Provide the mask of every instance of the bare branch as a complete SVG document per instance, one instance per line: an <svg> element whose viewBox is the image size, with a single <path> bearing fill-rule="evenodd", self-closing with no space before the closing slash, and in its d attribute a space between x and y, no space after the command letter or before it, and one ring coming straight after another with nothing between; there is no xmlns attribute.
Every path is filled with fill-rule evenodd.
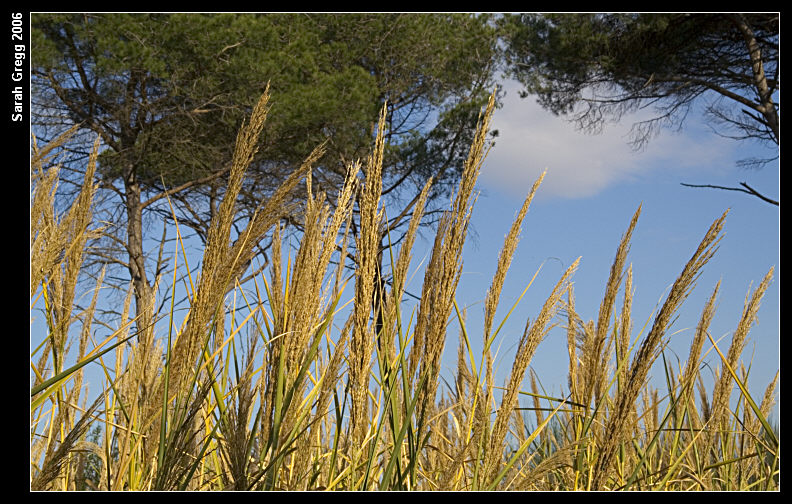
<svg viewBox="0 0 792 504"><path fill-rule="evenodd" d="M778 201L767 197L761 194L744 182L739 183L745 188L734 187L730 187L706 184L697 184L679 183L682 185L687 187L706 188L713 188L718 189L744 192L755 196L773 205L780 206Z"/></svg>

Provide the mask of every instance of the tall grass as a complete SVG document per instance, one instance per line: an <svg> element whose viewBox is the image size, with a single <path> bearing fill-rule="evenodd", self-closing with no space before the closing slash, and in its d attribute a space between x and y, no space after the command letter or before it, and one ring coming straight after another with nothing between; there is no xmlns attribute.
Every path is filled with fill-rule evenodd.
<svg viewBox="0 0 792 504"><path fill-rule="evenodd" d="M772 268L749 297L728 349L709 335L719 284L704 307L687 361L677 369L663 359L669 325L719 244L726 214L717 218L679 274L651 325L635 331L632 319L633 272L626 259L641 209L636 210L617 249L596 321L585 321L577 311L571 282L580 258L558 278L540 310L526 322L506 384L495 383L492 351L505 320L494 319L501 292L529 206L545 175L534 183L505 238L484 307L483 332L472 334L454 297L462 271L462 250L476 199L474 187L487 151L485 137L494 108L494 97L483 112L452 204L439 222L416 311L405 313L402 299L410 271L412 247L431 183L423 188L401 247L389 247L392 289L378 290L378 247L384 211L379 201L386 118L382 114L370 157L350 165L333 212L323 193L312 192L311 168L323 151L320 145L232 240L231 225L236 198L267 116L269 95L265 92L238 136L226 195L211 225L199 276L192 278L181 234L173 258L172 277L160 279L161 288L175 292L180 272L186 271L184 285L189 293L189 313L180 320L173 304L155 313L155 303L148 308L158 327L138 327L130 317L131 286L115 330L103 332L92 327L104 277L98 279L87 308L75 314L75 296L87 241L101 231L91 214L98 141L86 168L82 191L69 210L58 216L53 208L58 169L53 155L73 131L33 153L31 215L31 310L43 312L47 335L32 335L31 372L30 486L35 490L774 490L779 486L779 434L767 423L778 376L757 401L746 388L748 368L739 360L762 297L772 277ZM545 335L559 323L566 328L569 353L568 396L549 397L526 372ZM286 196L303 182L308 194L301 211L305 230L294 253L283 258L280 224ZM257 242L267 235L273 239L271 266L246 288L238 284ZM457 369L452 377L441 377L440 361L449 343L449 321L458 318ZM360 222L353 278L343 276L354 202L358 201ZM701 374L703 356L711 351L721 357L713 390L706 390ZM101 372L101 390L90 395L83 377L86 364ZM649 385L649 374L659 369L667 384L661 391ZM529 397L533 407L520 407L519 396Z"/></svg>

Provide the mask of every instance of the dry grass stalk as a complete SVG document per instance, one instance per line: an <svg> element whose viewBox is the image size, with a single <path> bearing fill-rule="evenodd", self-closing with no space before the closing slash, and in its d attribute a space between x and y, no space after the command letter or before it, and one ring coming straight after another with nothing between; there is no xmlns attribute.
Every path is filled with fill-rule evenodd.
<svg viewBox="0 0 792 504"><path fill-rule="evenodd" d="M467 362L464 336L460 327L460 335L457 350L457 364L454 376L453 402L451 414L454 420L455 427L453 431L450 460L438 483L438 490L455 490L462 473L463 464L470 453L471 445L467 427L473 421L474 409L474 401L472 388L476 386L476 381ZM460 323L464 325L467 315L467 309L463 307Z"/></svg>
<svg viewBox="0 0 792 504"><path fill-rule="evenodd" d="M772 409L775 404L774 392L777 385L780 374L781 373L777 372L769 385L766 388L762 401L759 406L761 414L767 419ZM759 430L756 417L752 416L752 421L751 425L755 428L747 430L750 432L756 432Z"/></svg>
<svg viewBox="0 0 792 504"><path fill-rule="evenodd" d="M689 387L696 378L698 374L698 368L702 350L706 335L715 313L715 304L721 283L719 280L706 303L699 320L683 373L680 377L680 385Z"/></svg>
<svg viewBox="0 0 792 504"><path fill-rule="evenodd" d="M524 480L519 483L514 490L528 490L557 491L558 478L548 478L547 476L555 472L560 472L572 465L574 451L576 448L576 444L569 444L557 450L550 455L542 460L528 472Z"/></svg>
<svg viewBox="0 0 792 504"><path fill-rule="evenodd" d="M374 148L363 168L365 179L359 200L360 214L360 232L357 242L357 268L355 272L355 292L354 311L355 323L349 348L350 352L349 375L352 389L351 420L352 441L360 446L366 434L365 427L368 422L368 385L375 335L369 321L373 306L375 284L381 280L377 278L380 235L379 231L384 212L379 208L379 201L382 190L382 167L387 109L384 105L380 114Z"/></svg>
<svg viewBox="0 0 792 504"><path fill-rule="evenodd" d="M774 268L771 268L751 295L746 297L743 311L726 356L728 364L735 372L738 367L739 358L743 351L747 335L751 327L755 322L761 299L768 288L773 275ZM721 364L720 371L713 390L711 402L711 426L718 431L722 430L726 431L731 416L730 411L730 398L734 385L734 380L730 373L726 370L725 365ZM717 443L721 436L710 437L712 444Z"/></svg>
<svg viewBox="0 0 792 504"><path fill-rule="evenodd" d="M438 296L436 292L440 287L435 277L440 272L443 250L443 240L450 222L447 213L440 218L429 261L425 272L421 298L421 308L426 301L427 308L419 309L415 329L413 333L413 343L408 356L408 373L411 379L416 371L426 352L427 327L429 323L430 306Z"/></svg>
<svg viewBox="0 0 792 504"><path fill-rule="evenodd" d="M254 108L249 122L240 129L229 175L228 188L208 234L201 276L192 302L187 328L179 336L174 348L173 372L170 376L185 377L185 367L196 360L199 341L205 337L205 332L210 320L218 314L222 300L228 289L244 271L253 255L254 247L283 214L283 203L302 177L310 170L312 165L323 153L322 146L315 149L298 170L293 171L267 201L262 203L236 241L230 246L230 229L234 214L235 202L241 186L242 177L257 150L258 140L268 113L269 93L267 89ZM173 391L182 390L178 381Z"/></svg>
<svg viewBox="0 0 792 504"><path fill-rule="evenodd" d="M577 342L577 318L575 310L574 291L574 286L571 285L568 290L566 306L567 319L566 323L567 349L569 357L568 374L568 385L571 399L575 402L579 402L582 398L582 389L581 378L579 375L579 365L576 340Z"/></svg>
<svg viewBox="0 0 792 504"><path fill-rule="evenodd" d="M601 303L593 339L587 346L586 353L587 370L586 389L583 403L589 405L592 399L598 404L604 394L604 389L607 383L607 358L605 350L605 345L610 325L610 321L617 294L624 272L624 268L632 234L639 218L641 210L640 204L630 222L627 230L622 237L607 281L605 294Z"/></svg>
<svg viewBox="0 0 792 504"><path fill-rule="evenodd" d="M35 186L30 211L31 215L30 272L30 297L33 298L45 278L51 277L54 269L60 262L60 256L65 247L60 235L54 212L54 201L57 184L59 168L54 166L45 172L41 172L42 168L40 164L38 181Z"/></svg>
<svg viewBox="0 0 792 504"><path fill-rule="evenodd" d="M744 434L740 436L742 453L749 453L753 450L763 454L768 453L773 451L772 447L769 447L766 439L768 434L763 432L763 428L759 420L750 408L744 406ZM779 372L777 372L772 380L767 386L761 402L759 408L761 414L764 418L768 417L775 403L775 391L779 377ZM763 474L759 464L766 463L760 456L747 461L745 469L746 474Z"/></svg>
<svg viewBox="0 0 792 504"><path fill-rule="evenodd" d="M565 292L570 278L579 265L580 257L570 265L554 287L535 320L530 326L526 325L525 331L519 343L508 384L504 392L492 430L489 447L485 461L485 481L489 481L494 474L502 456L502 447L507 431L508 420L514 407L516 407L518 394L527 368L539 344L550 329L549 324L558 309L558 304Z"/></svg>
<svg viewBox="0 0 792 504"><path fill-rule="evenodd" d="M531 390L533 394L532 400L534 409L535 409L536 425L542 424L544 420L544 414L541 408L541 402L539 398L540 392L537 382L536 373L531 369L530 376L530 380ZM548 437L548 430L543 430L540 434L540 444L546 445ZM526 423L522 421L521 425L526 425ZM519 413L519 409L515 411Z"/></svg>
<svg viewBox="0 0 792 504"><path fill-rule="evenodd" d="M171 393L181 394L185 378L189 375L187 368L196 360L199 344L203 339L208 323L216 314L229 281L230 265L236 258L230 254L229 245L231 224L233 220L236 199L241 187L243 176L257 149L258 138L267 117L269 94L266 90L253 110L249 123L243 126L238 133L226 193L208 232L206 248L204 252L202 271L191 306L188 325L175 342L173 351L171 379L173 382L170 388Z"/></svg>
<svg viewBox="0 0 792 504"><path fill-rule="evenodd" d="M255 335L250 338L244 367L232 394L237 399L228 401L227 414L221 421L219 430L224 440L220 445L220 452L227 467L227 480L226 487L235 490L247 490L249 486L250 462L250 455L249 448L252 441L249 426L250 426L256 392L252 377L256 364L254 360L257 339Z"/></svg>
<svg viewBox="0 0 792 504"><path fill-rule="evenodd" d="M52 156L48 156L50 152L66 144L70 138L72 138L80 128L82 124L75 124L52 140L43 147L39 149L37 143L35 134L32 135L32 142L33 154L31 157L31 165L36 167L50 165L57 153ZM42 173L40 170L36 173L32 173L32 182L35 184Z"/></svg>
<svg viewBox="0 0 792 504"><path fill-rule="evenodd" d="M630 341L630 335L632 331L632 325L631 316L633 289L632 284L633 278L632 269L632 265L629 265L627 270L624 287L624 296L621 314L618 322L618 337L616 343L616 364L621 384L625 384L627 376L628 361L627 357L629 353Z"/></svg>
<svg viewBox="0 0 792 504"><path fill-rule="evenodd" d="M52 484L58 479L63 477L62 470L68 461L69 455L90 426L90 421L93 417L93 413L101 404L104 396L100 394L98 398L93 404L64 436L61 442L57 444L57 447L49 450L40 470L31 480L30 489L34 491L56 489ZM68 489L61 487L61 489Z"/></svg>
<svg viewBox="0 0 792 504"><path fill-rule="evenodd" d="M699 446L703 447L706 442L706 437L696 437L696 433L702 428L706 418L701 419L695 403L693 387L697 380L700 380L699 367L701 363L701 353L705 339L715 312L715 304L720 286L719 280L707 301L699 319L686 363L679 377L679 390L680 398L676 405L677 413L680 417L686 413L689 420L689 425L693 432L686 431L681 434L681 438L689 442L694 442ZM696 464L696 454L695 450L690 450L687 457L692 466ZM708 408L709 402L705 402Z"/></svg>
<svg viewBox="0 0 792 504"><path fill-rule="evenodd" d="M486 392L479 406L484 408L481 413L484 417L488 417L487 411L491 398L492 384L492 358L489 350L491 329L503 284L519 239L523 221L533 198L546 173L544 171L534 184L525 199L523 204L506 236L499 258L495 275L485 301L485 315L484 338L487 357L487 367ZM461 364L465 359L460 354ZM505 414L507 419L509 414L508 410Z"/></svg>
<svg viewBox="0 0 792 504"><path fill-rule="evenodd" d="M419 225L421 221L432 183L432 178L424 186L416 201L412 216L410 221L392 272L392 288L387 294L383 303L383 319L386 323L378 337L380 344L380 349L386 362L391 362L395 356L395 336L399 327L400 315L399 308L401 304L404 292L408 269L412 258L412 249Z"/></svg>
<svg viewBox="0 0 792 504"><path fill-rule="evenodd" d="M43 297L48 335L34 370L33 386L37 386L64 370L70 348L69 329L78 316L83 319L78 345L78 359L85 356L98 293L98 286L87 309L75 316L74 308L78 278L81 272L87 243L101 232L97 229L90 229L93 219L91 206L96 189L94 178L100 140L96 138L87 165L80 191L68 210L60 216L56 215L54 202L59 170L59 166L45 168L44 165L53 161L54 156L47 157L48 153L64 144L74 132L73 128L39 151L34 138L31 164L35 171L31 174L34 188L31 204L31 271L31 305L36 304L34 297ZM88 427L86 416L77 422L73 408L82 393L82 369L72 375L70 388L65 385L58 389L52 401L52 408L48 413L50 426L59 426L56 430L51 429L38 442L31 436L31 453L45 456L40 470L32 472L31 487L39 489L49 487L64 467L71 468L71 451ZM57 484L65 490L74 485L68 478Z"/></svg>
<svg viewBox="0 0 792 504"><path fill-rule="evenodd" d="M100 142L97 137L90 155L80 192L68 211L58 220L55 216L53 207L58 169L53 167L40 180L40 184L35 187L31 214L41 216L31 223L31 236L33 240L31 244L31 299L37 290L43 284L51 318L52 331L45 355L52 349L54 373L61 372L68 330L72 321L71 313L75 298L75 289L82 266L86 245L89 239L98 235L98 230L88 230L92 220L91 206L96 187L93 181ZM44 167L39 163L38 172L44 174Z"/></svg>
<svg viewBox="0 0 792 504"><path fill-rule="evenodd" d="M445 345L446 325L453 306L453 298L461 273L462 266L461 255L475 200L473 192L486 152L486 138L495 104L495 96L493 92L485 110L480 114L477 128L469 154L464 166L458 191L453 201L450 213L445 213L438 226L438 233L426 273L414 336L414 345L410 353L410 374L414 370L419 358L421 363L418 377L426 376L427 381L419 402L422 411L427 410L434 397L437 388L440 358Z"/></svg>
<svg viewBox="0 0 792 504"><path fill-rule="evenodd" d="M303 430L308 422L312 422L311 432L315 432L316 420L310 420L302 407L290 407L284 410L275 408L286 390L297 400L305 396L307 383L304 378L298 382L298 373L307 363L307 349L319 338L325 337L316 329L327 319L332 319L332 301L338 297L338 285L334 286L331 294L322 288L323 279L327 276L330 259L337 246L336 242L341 226L351 215L351 197L354 191L357 166L350 166L345 185L338 196L336 209L332 216L323 193L315 197L311 191L309 176L307 180L307 202L304 212L304 231L296 256L287 273L287 283L283 285L280 228L276 227L273 243L272 278L269 294L272 313L272 324L266 369L266 377L260 393L264 411L260 438L263 446L271 438L279 438L273 447L279 446L295 432ZM296 475L307 469L311 454L306 445L311 436L303 436L296 441L297 449L291 463ZM341 360L336 350L329 370L332 378L323 378L320 400L327 402L329 392L335 385ZM298 480L290 480L287 486L292 489ZM316 418L325 415L317 410ZM278 433L271 431L277 423ZM323 367L317 362L317 371ZM329 379L332 384L324 384Z"/></svg>
<svg viewBox="0 0 792 504"><path fill-rule="evenodd" d="M609 470L618 445L624 439L624 435L630 427L627 422L634 403L645 382L649 370L657 355L660 344L673 315L690 292L701 269L713 255L722 236L721 233L728 210L712 224L694 253L673 285L650 330L633 358L628 375L627 387L620 393L605 426L606 437L596 462L592 479L592 489L603 489L610 475Z"/></svg>
<svg viewBox="0 0 792 504"><path fill-rule="evenodd" d="M171 351L168 389L168 397L188 397L186 388L194 374L192 367L202 350L202 342L207 341L209 332L215 332L222 327L223 300L228 290L246 270L255 246L283 214L283 203L299 181L321 155L321 146L313 152L300 168L291 174L266 202L262 202L235 242L230 244L230 230L235 212L236 199L241 187L243 175L258 149L258 140L268 112L269 93L267 89L254 107L249 122L240 128L232 160L227 191L209 230L203 260L202 271L193 296L185 328L178 334ZM151 422L152 433L159 431L159 418L166 385L162 380L143 418ZM215 320L215 328L210 328L211 320Z"/></svg>
<svg viewBox="0 0 792 504"><path fill-rule="evenodd" d="M290 277L291 281L288 292L288 303L283 322L278 324L279 334L283 334L283 344L278 346L285 352L286 388L294 387L295 397L304 397L306 382L296 383L297 373L305 363L306 351L316 338L323 337L316 330L325 318L332 318L330 311L334 297L328 295L328 289L323 290L322 282L327 275L331 256L337 247L336 241L342 224L350 218L352 207L352 197L356 184L357 166L351 166L344 186L338 197L335 212L330 217L330 209L322 193L315 199L308 188L309 199L305 212L305 224L302 238ZM284 434L296 428L303 429L303 424L297 425L298 417L304 413L298 408L293 408L286 412L282 427ZM306 470L309 451L300 443L308 441L309 437L305 437L297 443L295 471ZM341 361L337 351L334 358L334 367L330 370L334 385Z"/></svg>
<svg viewBox="0 0 792 504"><path fill-rule="evenodd" d="M506 237L500 253L496 270L491 286L487 292L485 303L485 309L484 332L485 341L490 338L495 313L499 300L504 281L518 243L522 227L522 223L526 215L531 202L535 194L546 174L546 169L534 183L525 200Z"/></svg>
<svg viewBox="0 0 792 504"><path fill-rule="evenodd" d="M443 215L440 221L429 264L426 270L412 347L408 360L410 377L417 370L416 380L426 379L425 385L419 392L417 437L421 438L427 426L425 422L434 416L435 407L434 400L437 391L440 362L447 332L446 328L453 306L454 295L461 275L462 265L461 255L476 198L473 192L486 152L486 138L495 102L493 93L486 108L480 115L472 146L466 160L457 193L451 206L451 210ZM432 429L427 444L433 445ZM436 470L431 464L428 469L432 474Z"/></svg>
<svg viewBox="0 0 792 504"><path fill-rule="evenodd" d="M348 323L344 327L333 351L329 362L325 369L321 382L321 387L319 392L315 414L315 417L322 418L327 415L330 407L330 402L335 388L341 375L341 369L346 353L346 347L350 332L352 319L350 318ZM312 425L312 432L319 430L319 424Z"/></svg>

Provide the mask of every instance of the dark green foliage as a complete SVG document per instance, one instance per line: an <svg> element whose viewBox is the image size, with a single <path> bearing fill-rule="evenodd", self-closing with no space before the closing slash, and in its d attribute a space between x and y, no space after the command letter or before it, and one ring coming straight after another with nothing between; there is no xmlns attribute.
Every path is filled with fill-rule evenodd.
<svg viewBox="0 0 792 504"><path fill-rule="evenodd" d="M269 82L273 102L258 160L251 169L247 196L253 201L265 195L318 144L331 137L318 177L324 188L336 187L342 179L344 164L367 154L378 110L386 100L389 106L390 145L386 167L392 191L408 180L410 193L430 176L441 174L439 188L450 185L458 173L480 106L491 90L494 61L494 29L487 25L487 18L462 14L428 15L360 14L33 14L33 76L41 91L38 100L62 110L72 120L100 134L109 149L102 154L99 171L108 182L129 176L130 164L143 189L159 191L219 173L229 162L237 128ZM34 124L47 123L47 116L34 110Z"/></svg>
<svg viewBox="0 0 792 504"><path fill-rule="evenodd" d="M643 146L659 128L680 126L693 103L705 97L705 111L712 120L726 126L738 138L750 138L774 144L778 143L778 106L773 95L778 89L779 53L779 19L777 13L757 14L716 14L653 13L649 14L568 14L507 16L503 23L506 33L506 55L509 72L524 85L527 94L536 94L541 105L557 114L569 114L582 128L596 131L607 121L646 106L655 107L657 117L634 125L632 139L636 146Z"/></svg>

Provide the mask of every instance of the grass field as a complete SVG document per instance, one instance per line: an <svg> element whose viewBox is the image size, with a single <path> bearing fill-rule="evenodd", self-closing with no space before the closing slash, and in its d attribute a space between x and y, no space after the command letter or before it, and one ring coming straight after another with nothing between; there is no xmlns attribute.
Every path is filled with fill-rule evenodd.
<svg viewBox="0 0 792 504"><path fill-rule="evenodd" d="M230 238L234 203L267 114L267 93L239 132L227 193L211 226L199 274L188 279L189 314L178 318L173 307L149 313L158 326L139 327L131 313L132 286L114 331L93 322L104 277L100 276L84 310L74 309L87 242L102 231L91 214L98 143L87 165L81 194L64 214L55 212L54 193L58 177L56 148L68 140L68 135L34 151L31 163L31 315L46 318L47 334L31 334L30 487L38 490L779 490L779 434L767 423L779 375L761 392L746 390L749 363L742 362L742 351L763 295L773 276L772 268L746 298L743 314L729 341L715 341L707 331L715 312L718 285L703 308L687 360L675 367L663 354L669 327L701 270L717 249L727 215L715 220L677 277L652 322L635 328L631 314L632 272L626 257L641 210L637 209L617 248L596 321L578 315L572 286L577 260L562 274L539 311L526 321L506 383L495 383L492 353L503 321L495 318L501 291L529 205L544 176L535 182L507 235L485 300L483 333L469 333L454 295L462 270L462 250L476 199L475 185L486 151L485 139L494 103L481 113L478 131L450 207L439 223L416 311L402 313L404 289L410 270L411 250L429 189L423 191L405 238L389 249L392 287L384 291L377 288L378 235L383 217L380 201L384 116L369 158L351 166L333 212L322 195L311 192L310 169L318 150L280 188L232 243ZM542 340L553 325L565 326L570 357L566 397L544 396L527 370ZM298 183L307 184L308 197L303 206L305 230L294 254L282 257L279 203ZM258 237L267 234L274 240L269 268L253 280L255 297L235 283L238 270ZM177 272L189 271L185 249L176 249L170 278L160 278L160 289L176 289ZM699 374L705 354L718 355L720 365L710 391ZM359 201L359 236L353 253L346 248L354 201ZM456 352L458 364L453 376L439 376L442 352ZM104 382L86 384L86 365L99 370ZM354 275L348 276L342 267L348 253L356 254ZM665 388L649 386L650 373L659 373ZM448 323L456 316L462 329L449 335ZM533 407L520 407L519 396L528 397Z"/></svg>

